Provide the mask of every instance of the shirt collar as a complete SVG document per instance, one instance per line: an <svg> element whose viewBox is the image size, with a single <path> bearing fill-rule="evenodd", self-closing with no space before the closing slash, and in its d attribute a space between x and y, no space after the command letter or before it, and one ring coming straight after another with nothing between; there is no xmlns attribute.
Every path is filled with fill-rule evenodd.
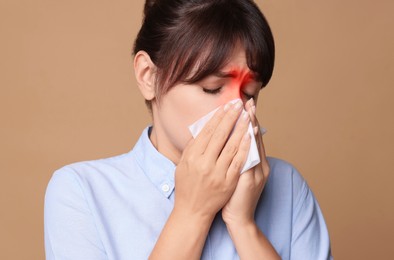
<svg viewBox="0 0 394 260"><path fill-rule="evenodd" d="M159 152L153 145L149 137L151 127L146 127L143 132L132 151L138 163L142 169L144 173L156 187L165 197L169 198L173 191L175 186L174 177L176 167L174 163Z"/></svg>

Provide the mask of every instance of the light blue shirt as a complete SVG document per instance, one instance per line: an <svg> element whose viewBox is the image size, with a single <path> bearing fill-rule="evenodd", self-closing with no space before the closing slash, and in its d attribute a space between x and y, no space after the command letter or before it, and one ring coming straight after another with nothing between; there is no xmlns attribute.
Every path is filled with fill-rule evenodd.
<svg viewBox="0 0 394 260"><path fill-rule="evenodd" d="M47 259L94 260L130 260L147 259L155 244L173 208L174 202L174 174L176 166L172 162L157 151L150 141L147 127L131 152L109 158L74 163L56 170L48 185L45 198L45 246ZM256 222L283 259L319 260L331 258L329 237L325 222L318 204L307 184L294 167L285 161L269 157L271 172L256 210ZM203 250L202 259L240 259L219 213L213 222Z"/></svg>

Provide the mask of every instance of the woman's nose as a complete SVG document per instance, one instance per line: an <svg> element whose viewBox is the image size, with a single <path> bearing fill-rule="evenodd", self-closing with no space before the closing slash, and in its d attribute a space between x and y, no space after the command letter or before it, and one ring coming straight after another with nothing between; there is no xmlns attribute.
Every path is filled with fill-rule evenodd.
<svg viewBox="0 0 394 260"><path fill-rule="evenodd" d="M245 101L242 97L241 86L235 86L233 85L232 87L228 89L228 93L225 96L225 103L226 103L233 100L237 99L241 99L245 105L246 99Z"/></svg>

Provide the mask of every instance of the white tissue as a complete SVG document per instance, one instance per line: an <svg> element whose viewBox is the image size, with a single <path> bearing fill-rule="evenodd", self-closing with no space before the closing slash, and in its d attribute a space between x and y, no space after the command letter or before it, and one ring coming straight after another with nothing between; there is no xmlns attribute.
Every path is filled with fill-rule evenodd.
<svg viewBox="0 0 394 260"><path fill-rule="evenodd" d="M253 128L251 123L249 123L248 130L249 133L251 138L251 142L249 152L245 163L241 171L241 173L242 173L250 169L255 166L260 162L260 158L254 133ZM212 117L214 114L218 109L217 107L216 109L210 112L201 118L191 125L190 124L189 129L191 133L194 138L198 135L205 125ZM236 102L240 99L236 99L229 102L234 103ZM266 132L261 130L262 134Z"/></svg>

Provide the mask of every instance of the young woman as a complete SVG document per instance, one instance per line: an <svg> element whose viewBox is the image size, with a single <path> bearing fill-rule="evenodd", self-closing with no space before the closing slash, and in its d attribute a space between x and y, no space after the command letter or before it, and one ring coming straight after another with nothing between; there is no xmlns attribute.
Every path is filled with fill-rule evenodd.
<svg viewBox="0 0 394 260"><path fill-rule="evenodd" d="M284 161L266 156L255 109L260 89L267 85L272 75L274 60L274 41L268 24L257 6L250 0L158 0L146 2L144 21L134 45L134 67L138 86L152 114L152 125L145 129L136 145L130 152L110 158L74 163L57 170L48 185L45 204L45 241L47 259L273 259L331 259L330 244L327 229L316 199L296 169ZM257 142L260 163L240 175L253 139ZM193 138L188 127L205 115L216 110L197 137ZM254 130L254 139L247 130L251 123Z"/></svg>

